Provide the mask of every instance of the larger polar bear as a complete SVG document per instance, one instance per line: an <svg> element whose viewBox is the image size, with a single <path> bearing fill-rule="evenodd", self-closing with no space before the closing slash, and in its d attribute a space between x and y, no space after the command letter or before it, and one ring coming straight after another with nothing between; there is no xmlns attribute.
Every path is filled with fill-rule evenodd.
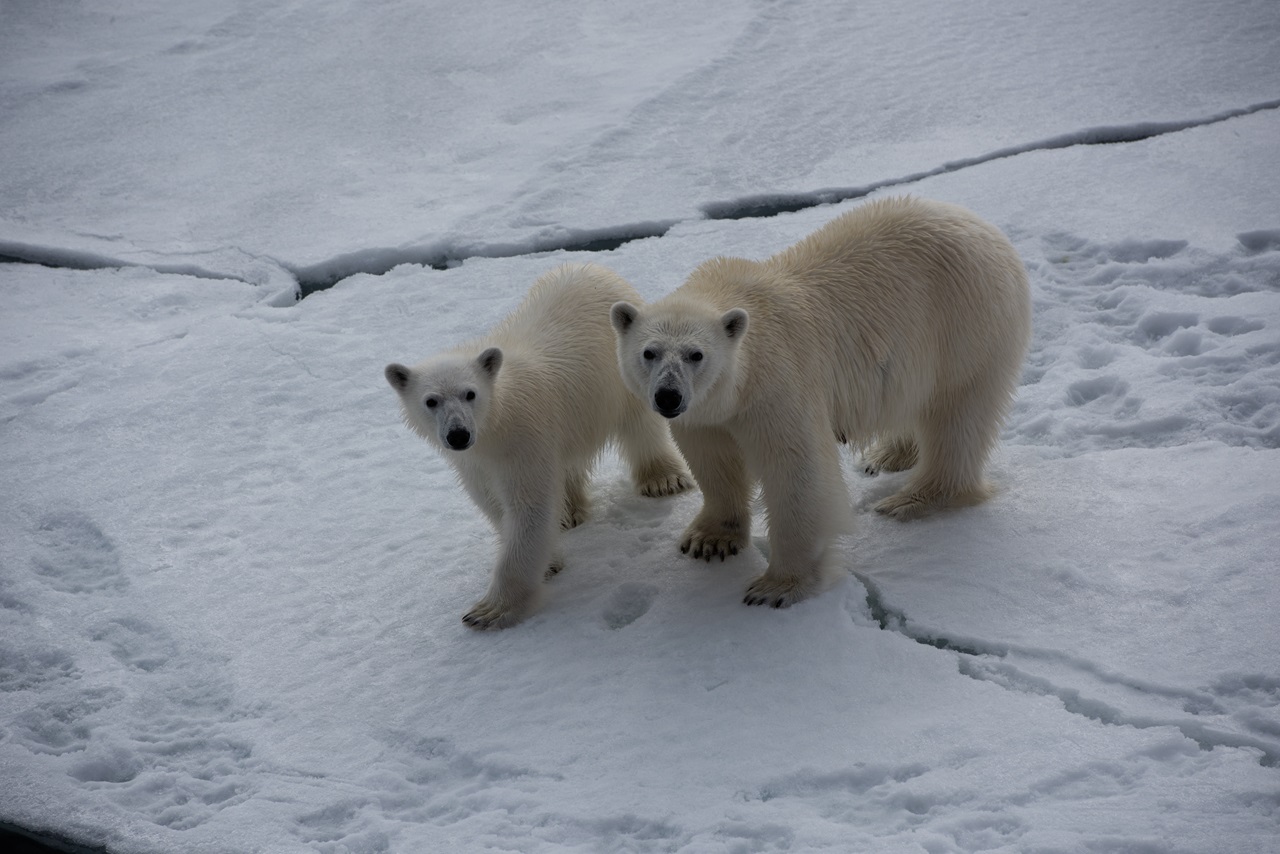
<svg viewBox="0 0 1280 854"><path fill-rule="evenodd" d="M662 419L626 390L616 370L615 341L608 320L610 306L621 300L638 300L637 292L617 274L597 265L565 265L538 278L521 305L484 338L463 344L410 368L393 362L384 374L399 396L406 425L445 452L465 488L499 533L500 552L487 593L462 618L474 628L501 628L516 623L536 606L543 576L558 571L564 562L556 545L557 529L574 527L585 519L588 507L586 487L590 468L603 445L612 438L619 443L640 493L649 496L669 495L689 489L692 481Z"/></svg>
<svg viewBox="0 0 1280 854"><path fill-rule="evenodd" d="M904 520L941 505L977 502L989 493L982 472L1018 383L1031 329L1029 287L1022 262L1003 233L960 207L916 198L878 200L846 213L765 262L720 257L700 264L683 286L647 308L621 301L611 309L621 373L630 389L671 422L673 435L704 494L703 507L684 533L680 549L696 558L733 555L748 542L752 483L760 481L768 518L770 553L767 571L750 584L744 602L784 607L820 591L830 577L832 541L848 525L848 496L839 465L837 440L865 448L868 472L916 468L902 489L876 505L879 511Z"/></svg>

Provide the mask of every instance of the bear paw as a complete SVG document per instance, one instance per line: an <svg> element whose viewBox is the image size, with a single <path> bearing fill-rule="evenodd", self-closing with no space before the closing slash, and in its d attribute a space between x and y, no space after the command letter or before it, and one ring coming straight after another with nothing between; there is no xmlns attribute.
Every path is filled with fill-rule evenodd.
<svg viewBox="0 0 1280 854"><path fill-rule="evenodd" d="M686 530L680 545L680 551L696 559L703 559L709 562L717 556L723 561L729 556L736 555L746 542L746 534L736 522L721 522L707 523L696 520Z"/></svg>
<svg viewBox="0 0 1280 854"><path fill-rule="evenodd" d="M869 476L875 476L882 472L897 472L907 470L915 466L918 458L918 447L913 440L894 439L880 441L874 447L863 452L864 473Z"/></svg>
<svg viewBox="0 0 1280 854"><path fill-rule="evenodd" d="M586 521L588 517L588 508L580 505L570 505L566 504L560 524L563 530L568 530L576 527Z"/></svg>
<svg viewBox="0 0 1280 854"><path fill-rule="evenodd" d="M774 608L784 608L809 597L813 591L813 584L794 577L777 577L766 573L753 580L747 589L743 601L750 606L767 605Z"/></svg>
<svg viewBox="0 0 1280 854"><path fill-rule="evenodd" d="M680 494L693 488L693 479L689 473L681 471L675 471L654 476L641 483L638 488L641 495L648 497L660 497Z"/></svg>
<svg viewBox="0 0 1280 854"><path fill-rule="evenodd" d="M472 628L479 630L498 629L507 628L521 621L524 615L524 609L492 601L486 598L479 601L462 617L463 622Z"/></svg>
<svg viewBox="0 0 1280 854"><path fill-rule="evenodd" d="M899 492L877 503L873 508L879 513L892 517L901 521L906 521L917 518L928 513L935 504L923 496L912 492Z"/></svg>

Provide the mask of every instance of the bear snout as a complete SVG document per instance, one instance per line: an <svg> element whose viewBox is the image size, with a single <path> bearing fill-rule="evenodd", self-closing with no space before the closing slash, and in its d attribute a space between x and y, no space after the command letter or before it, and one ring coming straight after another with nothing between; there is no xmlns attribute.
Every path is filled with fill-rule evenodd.
<svg viewBox="0 0 1280 854"><path fill-rule="evenodd" d="M464 428L457 427L449 430L446 436L446 443L452 449L461 451L470 447L472 443L472 437L470 432Z"/></svg>
<svg viewBox="0 0 1280 854"><path fill-rule="evenodd" d="M667 418L674 418L684 411L684 401L679 390L672 388L659 388L654 395L654 407L657 412Z"/></svg>

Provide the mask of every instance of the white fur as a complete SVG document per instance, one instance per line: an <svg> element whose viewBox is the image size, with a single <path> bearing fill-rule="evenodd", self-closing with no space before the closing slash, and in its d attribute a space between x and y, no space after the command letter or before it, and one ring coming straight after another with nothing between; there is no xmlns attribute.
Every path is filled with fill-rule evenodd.
<svg viewBox="0 0 1280 854"><path fill-rule="evenodd" d="M571 528L585 520L588 508L586 489L590 468L603 445L612 438L619 443L641 494L652 496L675 494L693 484L661 418L625 390L615 366L615 341L608 322L609 306L620 300L639 300L634 288L610 270L594 265L565 265L540 277L522 304L486 337L454 348L410 368L394 363L386 367L386 378L399 395L406 424L445 453L470 496L491 521L500 536L500 553L487 594L462 618L474 628L500 628L516 623L536 606L542 579L564 566L556 542L559 528Z"/></svg>
<svg viewBox="0 0 1280 854"><path fill-rule="evenodd" d="M770 557L767 571L749 586L745 602L783 607L821 590L829 577L831 542L847 525L848 499L837 456L837 440L865 448L867 473L916 467L903 489L876 505L879 511L905 520L942 505L977 502L989 494L982 472L1014 393L1030 338L1030 297L1024 266L1004 234L960 207L902 197L873 202L842 215L795 245L762 262L720 257L700 265L681 288L646 308L620 303L611 309L621 371L629 389L672 420L672 432L702 490L705 505L684 533L681 550L709 559L736 553L749 539L751 486L760 481L769 521Z"/></svg>

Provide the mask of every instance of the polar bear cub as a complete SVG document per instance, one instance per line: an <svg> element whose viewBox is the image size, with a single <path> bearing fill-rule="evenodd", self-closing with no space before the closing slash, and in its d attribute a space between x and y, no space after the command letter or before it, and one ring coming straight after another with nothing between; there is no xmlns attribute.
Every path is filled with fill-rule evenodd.
<svg viewBox="0 0 1280 854"><path fill-rule="evenodd" d="M621 300L639 300L636 291L617 274L597 265L565 265L540 277L521 305L486 337L454 348L412 367L394 363L385 368L385 376L400 398L403 417L410 428L442 450L465 488L499 533L500 551L487 593L462 618L472 628L501 628L514 624L536 607L542 579L564 566L556 541L559 528L572 528L585 520L588 510L587 483L591 465L606 441L617 440L641 495L665 496L687 490L693 483L663 421L623 387L616 367L615 342L608 320L610 306Z"/></svg>
<svg viewBox="0 0 1280 854"><path fill-rule="evenodd" d="M961 208L928 200L897 198L868 203L833 220L805 239L763 262L721 257L700 264L683 286L646 308L622 300L611 309L620 369L629 389L671 422L672 433L703 493L704 505L682 536L681 550L699 559L735 554L749 539L751 489L759 481L767 511L770 551L767 571L749 585L744 602L784 607L822 590L830 574L832 540L848 526L849 504L837 454L837 440L864 448L867 471L916 469L900 491L877 504L877 511L905 520L942 505L978 502L988 495L982 472L1015 392L1030 338L1031 314L1028 282L1022 262L1002 232Z"/></svg>

